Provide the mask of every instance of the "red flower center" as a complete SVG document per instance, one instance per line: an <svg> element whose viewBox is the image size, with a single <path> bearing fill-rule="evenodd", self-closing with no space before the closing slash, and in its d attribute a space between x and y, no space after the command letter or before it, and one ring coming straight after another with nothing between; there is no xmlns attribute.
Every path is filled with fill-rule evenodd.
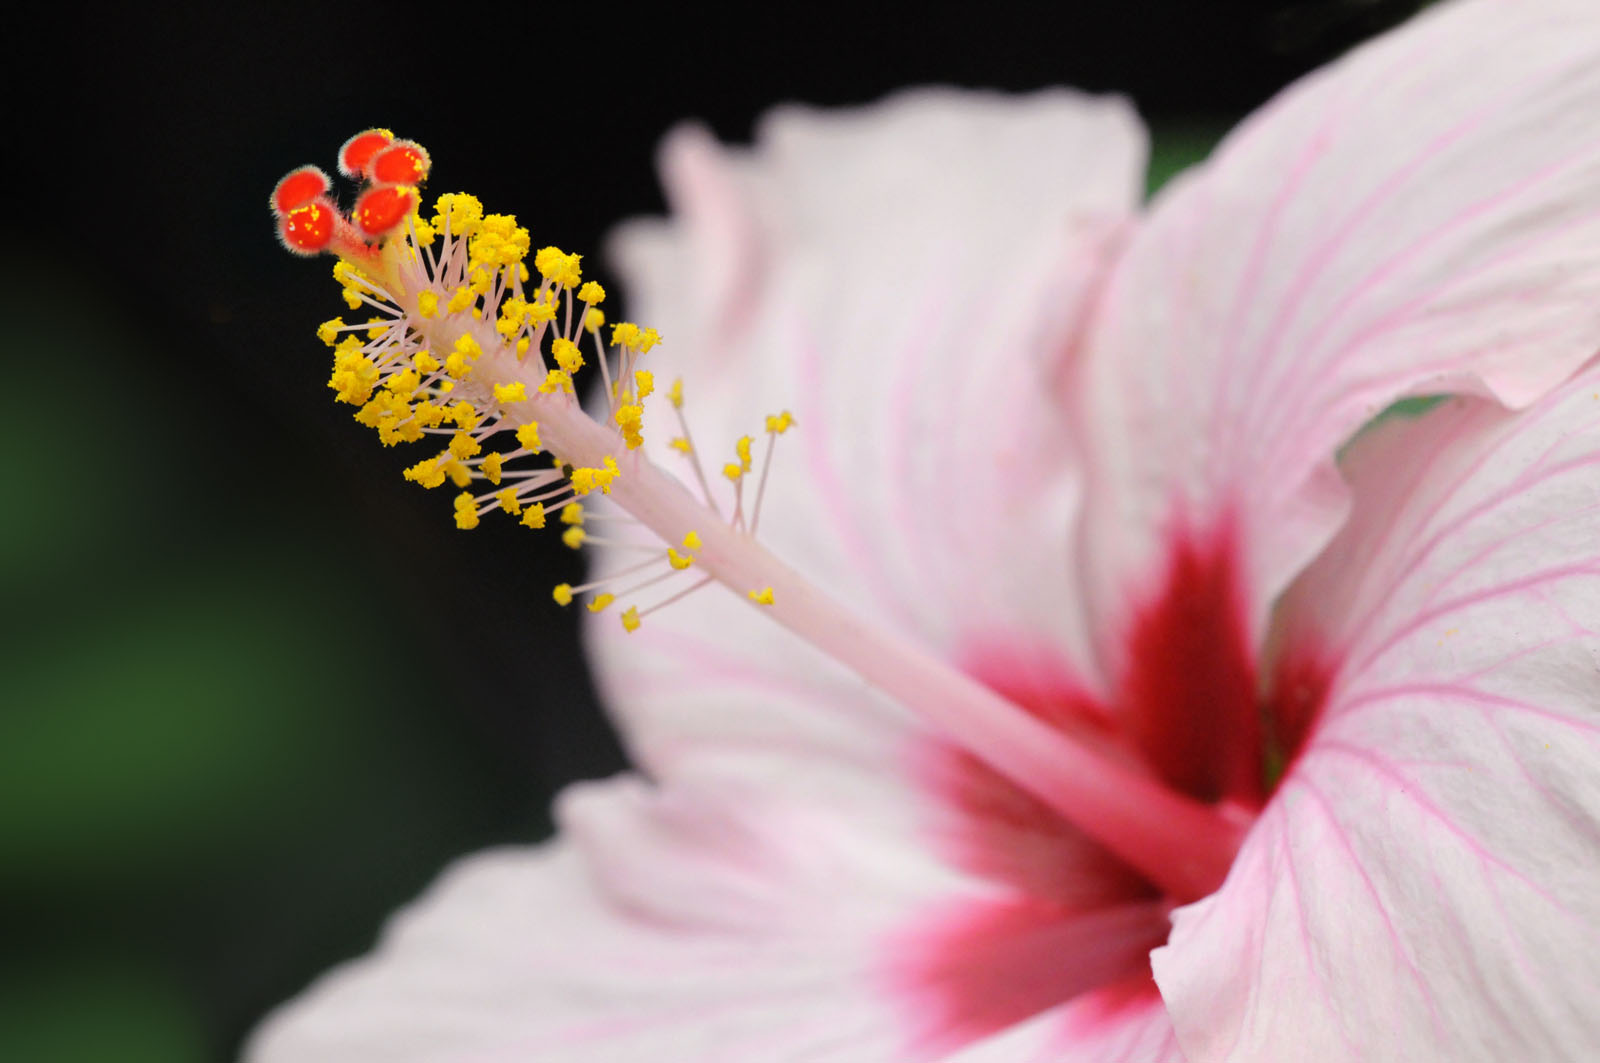
<svg viewBox="0 0 1600 1063"><path fill-rule="evenodd" d="M919 774L954 814L937 827L938 843L957 864L1011 891L922 914L903 941L893 942L893 978L915 1001L917 1037L928 1048L947 1048L1012 1026L1039 1012L1074 999L1073 1026L1105 1020L1157 1003L1148 954L1166 940L1173 899L1041 803L965 752L940 745L919 766ZM1257 813L1311 732L1334 671L1331 662L1307 646L1286 647L1270 666L1271 681L1263 683L1263 662L1250 637L1235 539L1226 533L1174 536L1159 591L1137 610L1122 643L1127 650L1110 697L1095 698L1051 650L994 644L973 651L967 671L1035 716L1201 801Z"/></svg>

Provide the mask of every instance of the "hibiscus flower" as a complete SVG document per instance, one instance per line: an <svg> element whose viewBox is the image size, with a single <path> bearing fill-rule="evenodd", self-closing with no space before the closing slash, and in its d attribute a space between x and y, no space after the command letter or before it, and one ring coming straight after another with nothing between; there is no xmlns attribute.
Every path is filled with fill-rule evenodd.
<svg viewBox="0 0 1600 1063"><path fill-rule="evenodd" d="M759 413L788 407L798 424L741 508L784 569L724 528L700 558L741 595L710 588L623 625L601 612L590 631L595 667L639 772L564 793L556 841L470 856L392 924L374 954L330 974L264 1024L247 1054L260 1063L380 1060L990 1060L1589 1059L1600 1039L1600 216L1600 17L1587 2L1480 3L1444 5L1290 88L1139 214L1143 136L1124 102L1057 91L1022 98L923 90L853 112L778 111L750 150L724 149L693 129L669 138L662 163L674 219L626 228L614 249L640 319L660 328L700 454L729 453ZM690 495L654 495L654 466L621 446L614 498L660 532ZM1363 424L1401 398L1448 395L1422 413ZM590 437L569 436L579 473L606 476ZM662 431L643 443L656 467L686 461ZM637 555L602 545L601 568L620 573ZM644 422L671 418L659 393Z"/></svg>

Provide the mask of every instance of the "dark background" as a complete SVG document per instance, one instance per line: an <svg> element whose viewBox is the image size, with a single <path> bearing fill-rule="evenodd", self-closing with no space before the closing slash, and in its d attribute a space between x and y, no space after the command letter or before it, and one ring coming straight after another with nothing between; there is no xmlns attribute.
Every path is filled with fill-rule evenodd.
<svg viewBox="0 0 1600 1063"><path fill-rule="evenodd" d="M258 1016L331 964L367 948L386 913L417 893L450 858L480 847L543 837L550 795L570 781L616 772L624 762L591 691L568 614L549 603L549 585L576 578L578 561L555 540L489 521L469 538L454 531L446 502L400 481L409 454L382 450L331 401L316 323L344 310L325 261L297 262L277 249L265 201L274 180L297 163L332 167L336 147L356 129L383 124L431 148L434 193L463 187L531 226L536 243L592 252L615 219L662 209L651 166L656 139L677 120L699 117L725 139L747 139L755 118L773 102L857 103L921 81L1024 90L1057 83L1129 93L1158 134L1155 180L1201 155L1226 126L1299 74L1416 10L1417 0L1311 0L1242 4L1153 1L1012 8L986 3L937 19L927 9L764 7L738 21L672 8L640 21L601 6L273 7L56 11L14 26L6 205L12 239L0 275L6 373L15 384L0 431L8 457L0 535L0 941L0 1059L184 1061L230 1058Z"/></svg>

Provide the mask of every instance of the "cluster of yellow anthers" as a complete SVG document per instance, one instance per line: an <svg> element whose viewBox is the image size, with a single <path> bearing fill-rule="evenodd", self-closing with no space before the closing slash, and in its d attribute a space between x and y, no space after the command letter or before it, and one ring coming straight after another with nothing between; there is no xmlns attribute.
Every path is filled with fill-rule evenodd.
<svg viewBox="0 0 1600 1063"><path fill-rule="evenodd" d="M662 549L596 537L587 529L590 519L628 521L626 515L587 513L586 496L608 496L627 465L637 469L644 437L645 400L655 392L654 374L639 363L661 340L655 329L624 321L610 326L610 344L603 339L605 292L596 281L583 281L580 256L549 246L536 251L529 271L530 234L511 215L486 214L478 199L463 193L441 195L425 221L419 188L430 164L425 150L384 130L367 130L348 141L340 153L340 171L365 183L349 218L332 206L327 177L313 167L298 168L281 181L271 200L284 246L301 255L329 251L339 256L333 270L350 310L370 313L363 322L325 321L316 333L334 352L329 387L386 446L439 437L444 448L406 468L405 477L427 488L455 485L455 524L469 530L496 509L532 528L543 528L554 512L568 547L603 542L647 551L652 557L601 581L555 587L552 597L563 606L587 592L589 610L599 612L620 598L689 571L702 544L697 530ZM585 337L601 374L609 437L621 445L583 465L567 457L560 442L541 439L541 420L567 424L577 410L574 377L585 364ZM730 527L754 534L775 438L795 424L786 411L766 418L768 445L752 510L745 514L743 480L752 470L751 437L742 438L724 472L736 491ZM722 519L690 438L683 412L682 382L676 380L666 395L682 433L670 445L689 457L709 513ZM706 585L710 576L652 606L623 609L622 624L632 632L644 616ZM750 601L771 605L771 588L748 590ZM606 589L626 577L641 581L626 589Z"/></svg>

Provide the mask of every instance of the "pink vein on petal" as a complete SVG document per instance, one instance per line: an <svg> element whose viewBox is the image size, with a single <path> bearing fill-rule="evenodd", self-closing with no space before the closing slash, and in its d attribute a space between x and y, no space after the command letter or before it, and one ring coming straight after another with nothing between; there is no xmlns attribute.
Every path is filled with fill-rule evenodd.
<svg viewBox="0 0 1600 1063"><path fill-rule="evenodd" d="M918 569L923 572L936 572L947 556L930 541L930 531L935 525L919 512L910 495L917 482L911 458L915 445L923 441L922 433L914 431L911 424L912 407L918 396L915 386L921 369L925 371L931 338L939 332L940 310L949 302L930 289L914 319L919 324L915 333L899 346L893 364L888 437L894 441L888 489L895 504L895 526L907 534L906 544L919 555Z"/></svg>
<svg viewBox="0 0 1600 1063"><path fill-rule="evenodd" d="M1327 313L1297 348L1305 358L1311 359L1326 332L1350 306L1387 281L1394 271L1417 257L1441 239L1470 222L1577 165L1586 156L1581 152L1554 162L1543 169L1464 208L1425 235L1411 242L1397 254L1388 259L1349 290ZM1538 246L1543 240L1565 234L1557 231L1511 248L1513 256ZM1459 278L1440 288L1429 289L1422 299L1433 298L1460 282ZM1490 260L1489 266L1499 266L1507 255L1503 254ZM1483 266L1465 275L1470 278L1481 274ZM1411 300L1405 309L1414 309L1419 300Z"/></svg>
<svg viewBox="0 0 1600 1063"><path fill-rule="evenodd" d="M796 674L749 663L748 659L704 640L674 632L653 631L648 644L659 647L690 666L683 669L657 669L648 674L640 673L640 682L652 683L651 675L670 676L680 671L693 673L697 685L706 681L720 681L787 694L809 707L838 696L838 690L822 682L813 682ZM641 629L630 637L641 642L645 631ZM629 678L631 673L623 673L618 680Z"/></svg>
<svg viewBox="0 0 1600 1063"><path fill-rule="evenodd" d="M1513 878L1519 880L1554 909L1572 921L1594 933L1594 929L1528 874L1494 855L1493 850L1480 839L1463 829L1451 815L1433 803L1425 788L1415 780L1395 768L1392 763L1366 749L1337 740L1325 739L1317 744L1317 751L1340 754L1366 764L1370 770L1391 780L1395 785L1392 791L1404 797L1425 813L1483 863L1499 868Z"/></svg>
<svg viewBox="0 0 1600 1063"><path fill-rule="evenodd" d="M1578 731L1590 731L1600 736L1600 726L1517 699L1484 691L1474 687L1445 683L1427 683L1417 682L1373 688L1340 701L1335 716L1342 720L1400 698L1420 696L1465 700L1482 709L1503 708L1553 722Z"/></svg>
<svg viewBox="0 0 1600 1063"><path fill-rule="evenodd" d="M1600 457L1585 456L1541 471L1535 462L1511 484L1490 494L1437 528L1393 567L1400 572L1415 572L1451 534L1469 522L1493 511L1503 503L1517 500L1523 493L1544 482L1551 476L1600 461ZM1454 482L1421 510L1417 528L1428 528L1462 483L1478 472L1495 453L1494 448L1486 448L1455 478ZM1395 579L1388 582L1381 593L1350 629L1357 631L1369 630L1377 616L1405 584L1404 579ZM1485 556L1521 535L1546 528L1579 514L1562 514L1525 529L1520 529L1492 542L1488 553L1476 554L1474 558ZM1379 555L1384 544L1401 530L1398 522L1389 522L1381 536L1365 551L1370 557ZM1463 562L1437 582L1436 594L1470 566ZM1459 434L1464 425L1458 424L1442 442L1447 445ZM1428 469L1427 463L1417 462L1419 473ZM1536 425L1537 420L1529 420L1524 427ZM1413 478L1413 486L1423 478L1419 475ZM1590 505L1579 512L1583 514L1592 510Z"/></svg>
<svg viewBox="0 0 1600 1063"><path fill-rule="evenodd" d="M822 400L823 380L822 359L810 335L802 330L802 334L796 337L800 350L800 405L804 413L797 420L803 425L810 424L818 427L801 433L811 473L821 500L829 511L831 530L837 535L859 576L873 587L875 598L896 613L898 619L913 630L917 628L905 605L885 580L882 567L874 562L874 553L863 537L849 506L847 494L840 482L827 450L826 432L822 428L827 422Z"/></svg>
<svg viewBox="0 0 1600 1063"><path fill-rule="evenodd" d="M1600 575L1600 561L1590 561L1582 564L1559 566L1458 596L1419 614L1374 644L1364 656L1352 667L1353 674L1359 674L1390 650L1398 648L1404 639L1439 619L1480 603L1576 575Z"/></svg>
<svg viewBox="0 0 1600 1063"><path fill-rule="evenodd" d="M1331 803L1317 786L1303 776L1296 783L1317 807L1333 834L1340 849L1362 883L1382 921L1395 952L1402 962L1421 993L1435 1031L1442 1036L1444 1029L1433 994L1403 941L1386 905L1342 823L1337 819Z"/></svg>
<svg viewBox="0 0 1600 1063"><path fill-rule="evenodd" d="M1292 894L1300 930L1302 951L1308 972L1314 981L1343 1043L1349 1051L1351 1058L1360 1056L1345 1029L1340 1010L1331 998L1323 976L1318 970L1313 955L1313 944L1308 922L1308 917L1300 884L1287 825L1287 817L1279 816L1277 822L1280 850L1283 854L1287 871L1286 882Z"/></svg>
<svg viewBox="0 0 1600 1063"><path fill-rule="evenodd" d="M1332 129L1343 116L1336 107L1337 99L1332 99L1319 127L1294 161L1257 234L1245 272L1243 283L1238 288L1220 342L1220 356L1224 365L1234 365L1239 335L1247 310L1253 303L1268 253L1285 210L1294 201L1301 186L1327 148L1332 135ZM1233 380L1228 374L1219 373L1211 401L1212 419L1221 421L1224 438L1219 450L1230 452L1242 418L1226 417L1225 390Z"/></svg>
<svg viewBox="0 0 1600 1063"><path fill-rule="evenodd" d="M1257 346L1258 351L1282 351L1280 341L1283 333L1302 307L1307 293L1346 242L1355 234L1370 215L1408 185L1417 172L1429 162L1470 133L1506 104L1498 97L1494 104L1487 106L1433 138L1421 151L1388 175L1350 214L1346 215L1336 231L1325 240L1301 269L1282 300L1265 337ZM1277 406L1273 392L1270 388L1261 398L1269 408ZM1543 82L1550 75L1542 71L1536 80ZM1267 364L1263 359L1258 364Z"/></svg>
<svg viewBox="0 0 1600 1063"><path fill-rule="evenodd" d="M1409 320L1418 308L1476 280L1549 241L1566 237L1566 229L1557 229L1532 236L1470 269L1459 272L1442 285L1426 289L1371 323L1358 332L1329 357L1317 360L1322 372L1307 373L1298 383L1298 389L1268 405L1272 412L1263 424L1263 431L1277 430L1277 426L1292 417L1299 417L1308 399L1330 390L1330 377L1337 373L1342 357L1392 328ZM1387 377L1376 378L1378 383L1427 378L1431 375L1449 372L1459 368L1460 356L1458 352L1438 363L1407 366ZM1480 302L1491 305L1501 300L1500 295L1487 295ZM1600 212L1591 212L1580 217L1587 220ZM1560 335L1566 330L1551 330Z"/></svg>

